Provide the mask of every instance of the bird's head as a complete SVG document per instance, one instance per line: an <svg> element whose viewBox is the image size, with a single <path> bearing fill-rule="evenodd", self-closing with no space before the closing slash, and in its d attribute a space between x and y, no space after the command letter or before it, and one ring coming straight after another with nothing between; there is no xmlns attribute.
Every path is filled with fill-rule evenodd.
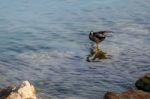
<svg viewBox="0 0 150 99"><path fill-rule="evenodd" d="M93 35L94 32L92 31L91 30L90 35Z"/></svg>

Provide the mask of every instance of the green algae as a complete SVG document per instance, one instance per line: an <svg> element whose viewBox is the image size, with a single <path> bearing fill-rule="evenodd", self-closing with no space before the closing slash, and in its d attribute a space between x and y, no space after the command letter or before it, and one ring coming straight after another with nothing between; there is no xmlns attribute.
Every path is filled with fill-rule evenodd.
<svg viewBox="0 0 150 99"><path fill-rule="evenodd" d="M111 57L111 55L109 55L105 52L104 52L100 49L92 49L91 48L90 53L87 57L87 61L89 62L93 62L96 61L94 62L99 61L102 59L110 59Z"/></svg>

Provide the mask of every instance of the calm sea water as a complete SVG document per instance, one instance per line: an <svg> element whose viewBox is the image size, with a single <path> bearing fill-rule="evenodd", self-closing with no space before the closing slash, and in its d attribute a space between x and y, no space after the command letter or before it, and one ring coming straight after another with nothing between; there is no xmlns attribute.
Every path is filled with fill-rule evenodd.
<svg viewBox="0 0 150 99"><path fill-rule="evenodd" d="M28 80L34 84L39 90L39 95L46 99L50 99L50 97L57 99L101 99L106 91L111 91L122 92L130 89L134 89L134 82L141 76L150 72L150 12L149 14L150 6L150 0L1 0L0 3L0 87L4 87L13 84L17 84L24 80ZM86 61L86 58L89 53L90 46L94 43L88 39L88 35L91 30L97 31L102 30L110 30L114 32L112 37L107 38L101 45L102 50L113 56L112 59L104 60L95 63Z"/></svg>

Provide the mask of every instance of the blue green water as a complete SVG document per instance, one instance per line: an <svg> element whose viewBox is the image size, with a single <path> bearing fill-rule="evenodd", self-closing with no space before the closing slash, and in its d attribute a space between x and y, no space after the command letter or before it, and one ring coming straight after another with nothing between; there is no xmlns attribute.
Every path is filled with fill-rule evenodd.
<svg viewBox="0 0 150 99"><path fill-rule="evenodd" d="M28 80L36 86L40 90L38 94L46 99L50 99L50 97L61 99L101 99L106 91L111 91L122 92L130 89L134 89L134 82L141 76L150 72L150 15L149 11L150 7L150 0L1 0L0 3L0 87L4 87L13 84L17 84L24 80ZM86 61L86 58L89 53L90 46L94 43L88 39L88 35L91 30L95 31L104 30L110 30L114 32L112 37L107 38L101 45L101 49L113 56L112 59L104 60L95 63Z"/></svg>

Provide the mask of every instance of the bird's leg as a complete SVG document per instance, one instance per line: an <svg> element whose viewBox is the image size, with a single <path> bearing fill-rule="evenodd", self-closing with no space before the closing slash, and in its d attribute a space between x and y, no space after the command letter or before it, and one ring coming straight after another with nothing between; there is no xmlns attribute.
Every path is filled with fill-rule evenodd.
<svg viewBox="0 0 150 99"><path fill-rule="evenodd" d="M96 45L96 53L99 52L99 47L97 42Z"/></svg>

